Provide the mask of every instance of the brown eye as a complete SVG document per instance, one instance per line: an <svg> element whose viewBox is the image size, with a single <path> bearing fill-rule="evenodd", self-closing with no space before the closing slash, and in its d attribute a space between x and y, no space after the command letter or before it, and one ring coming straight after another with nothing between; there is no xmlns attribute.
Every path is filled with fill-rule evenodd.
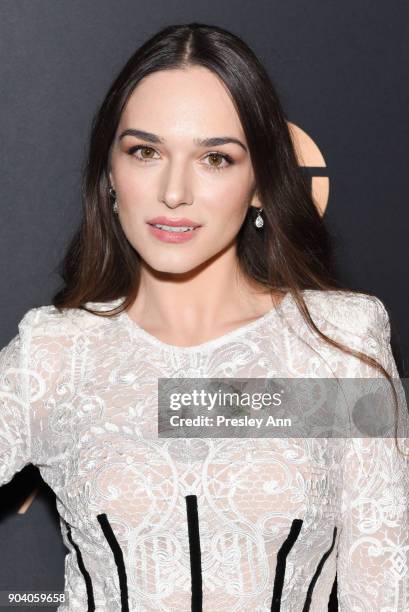
<svg viewBox="0 0 409 612"><path fill-rule="evenodd" d="M149 159L153 157L154 151L151 147L143 147L139 150L141 151L141 155L143 158L147 158ZM148 154L145 154L146 153Z"/></svg>
<svg viewBox="0 0 409 612"><path fill-rule="evenodd" d="M147 162L153 159L157 159L153 155L157 152L151 147L143 145L138 145L131 147L128 151L128 153L133 156L140 161Z"/></svg>
<svg viewBox="0 0 409 612"><path fill-rule="evenodd" d="M210 155L209 153L209 160L211 161L211 165L216 167L220 166L220 163L212 163L215 162L221 162L222 160L222 156L218 154L211 153Z"/></svg>
<svg viewBox="0 0 409 612"><path fill-rule="evenodd" d="M210 170L222 170L228 167L233 164L233 159L229 155L216 152L212 152L206 155L206 158L211 161L208 165Z"/></svg>

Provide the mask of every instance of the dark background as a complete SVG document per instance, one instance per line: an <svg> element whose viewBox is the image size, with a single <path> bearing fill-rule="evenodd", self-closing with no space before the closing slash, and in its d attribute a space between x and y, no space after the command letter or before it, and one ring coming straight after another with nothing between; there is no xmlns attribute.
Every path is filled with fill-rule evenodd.
<svg viewBox="0 0 409 612"><path fill-rule="evenodd" d="M80 216L80 178L92 117L114 77L139 44L165 25L195 21L222 26L241 36L265 63L281 98L288 120L306 131L317 144L325 158L331 188L325 218L335 239L337 258L342 280L353 288L379 296L390 313L393 349L401 376L409 376L409 321L407 315L409 300L408 202L409 84L406 73L409 62L409 3L403 0L391 3L369 0L261 1L117 0L2 0L0 7L0 46L1 214L0 235L1 304L0 346L4 346L17 332L17 323L30 307L48 304L60 281L56 269ZM28 466L1 490L0 540L1 544L0 590L63 590L64 548L59 530L53 494L41 481L36 469ZM16 512L39 481L40 492L23 515Z"/></svg>

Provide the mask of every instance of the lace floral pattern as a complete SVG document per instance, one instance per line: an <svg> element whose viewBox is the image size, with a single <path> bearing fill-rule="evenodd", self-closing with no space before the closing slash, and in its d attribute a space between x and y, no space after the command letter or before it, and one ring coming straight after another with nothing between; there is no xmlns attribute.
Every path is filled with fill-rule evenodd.
<svg viewBox="0 0 409 612"><path fill-rule="evenodd" d="M0 353L0 486L30 462L38 466L43 478L55 492L64 543L70 551L65 560L66 603L59 606L59 612L131 610L141 612L186 612L196 608L191 593L201 591L205 612L269 612L274 597L283 612L325 611L337 572L339 609L344 612L409 611L409 461L397 454L393 439L368 438L198 439L166 439L157 437L157 378L162 377L379 377L377 370L323 342L309 330L289 294L277 309L228 334L193 347L175 347L154 338L123 313L107 319L77 309L59 313L52 305L30 309L20 322L18 333ZM308 290L303 292L314 321L324 333L378 359L395 379L398 375L390 347L389 317L380 299L364 294ZM192 548L197 545L200 537L200 590L191 565ZM107 304L88 304L102 310L118 305L121 299ZM399 445L409 453L407 437ZM195 530L195 508L200 536Z"/></svg>

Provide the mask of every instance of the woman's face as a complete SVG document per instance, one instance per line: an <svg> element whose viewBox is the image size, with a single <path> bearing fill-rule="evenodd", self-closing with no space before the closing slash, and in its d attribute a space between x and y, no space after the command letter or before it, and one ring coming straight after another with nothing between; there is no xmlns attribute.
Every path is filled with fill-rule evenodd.
<svg viewBox="0 0 409 612"><path fill-rule="evenodd" d="M246 141L236 110L222 82L208 69L194 66L184 70L159 71L144 78L135 89L122 114L111 153L110 182L116 191L120 222L126 237L147 264L157 271L175 273L187 272L232 246L245 217L250 204L261 205L254 198L254 176ZM183 225L198 224L198 228L187 232L177 233L154 228L150 225L157 216L162 224L183 220ZM224 143L198 141L225 137L229 142Z"/></svg>

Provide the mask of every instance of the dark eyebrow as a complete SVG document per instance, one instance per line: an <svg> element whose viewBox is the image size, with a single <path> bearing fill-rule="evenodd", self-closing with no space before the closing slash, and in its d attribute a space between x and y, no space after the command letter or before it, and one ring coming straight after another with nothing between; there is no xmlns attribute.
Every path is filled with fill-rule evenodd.
<svg viewBox="0 0 409 612"><path fill-rule="evenodd" d="M203 147L210 147L232 143L238 144L241 147L247 152L247 147L239 140L233 137L223 136L225 137L214 137L203 139L194 139L194 143ZM118 139L118 141L128 135L137 137L153 144L165 143L164 139L152 133L137 129L130 129L123 130Z"/></svg>

